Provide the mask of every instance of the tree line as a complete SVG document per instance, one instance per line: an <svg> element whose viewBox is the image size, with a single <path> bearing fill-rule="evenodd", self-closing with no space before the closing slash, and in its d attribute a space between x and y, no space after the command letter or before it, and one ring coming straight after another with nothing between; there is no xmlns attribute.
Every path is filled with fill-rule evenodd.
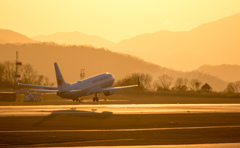
<svg viewBox="0 0 240 148"><path fill-rule="evenodd" d="M50 83L49 78L39 74L38 73L33 67L31 64L24 64L18 68L18 73L20 73L21 77L19 81L21 83L31 84L38 85L52 86L55 84L51 82ZM16 65L14 62L6 61L0 63L0 88L3 89L13 88L15 85L14 75L16 74Z"/></svg>
<svg viewBox="0 0 240 148"><path fill-rule="evenodd" d="M122 86L136 84L137 84L138 77L139 78L141 86L138 88L140 89L158 92L164 92L168 91L175 92L213 92L213 90L211 86L207 83L202 83L200 80L196 79L192 79L190 80L186 78L180 77L179 77L174 80L174 78L168 75L164 74L160 76L155 80L153 82L153 78L150 74L142 73L133 73L133 74L117 81L115 84L117 86ZM229 83L223 92L224 93L240 93L240 81L235 81L237 82Z"/></svg>
<svg viewBox="0 0 240 148"><path fill-rule="evenodd" d="M117 86L125 86L135 84L139 83L138 82L138 77L140 81L141 86L136 89L148 90L146 91L165 92L169 91L174 92L211 92L213 91L211 86L207 83L203 84L200 80L196 79L192 79L190 80L186 78L180 77L179 77L174 80L174 78L168 75L164 74L160 76L155 80L153 82L153 79L151 75L146 73L133 73L133 74L117 81L115 84ZM21 83L31 84L38 85L52 86L55 84L52 82L50 82L48 77L38 74L37 70L35 70L31 64L23 64L23 65L19 67L18 71L21 75L21 77L18 81ZM1 89L12 88L16 85L15 84L14 76L16 72L16 65L14 62L6 61L0 63L0 87ZM233 94L240 93L240 81L235 81L237 82L232 82L228 84L223 93Z"/></svg>

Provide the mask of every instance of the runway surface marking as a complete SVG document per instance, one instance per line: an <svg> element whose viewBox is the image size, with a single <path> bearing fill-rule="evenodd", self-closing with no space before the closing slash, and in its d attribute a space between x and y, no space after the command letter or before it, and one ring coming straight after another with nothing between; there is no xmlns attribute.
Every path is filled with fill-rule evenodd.
<svg viewBox="0 0 240 148"><path fill-rule="evenodd" d="M76 144L80 145L86 143L97 143L102 142L100 143L104 142L106 143L111 142L115 142L122 141L120 142L132 141L136 139L109 139L107 140L94 140L80 141L72 142L74 141L68 142L58 142L58 145L65 144ZM51 146L53 144L53 146L55 145L53 143L42 143L40 144L34 144L30 146L35 147L42 147L46 148L46 144L48 146ZM22 145L20 146L29 147L29 145L28 145ZM87 146L81 146L81 148L85 147L89 147ZM107 146L103 146L102 148L109 147ZM119 146L114 146L114 148L118 147ZM94 146L95 148L99 146ZM69 146L65 146L67 147L69 148ZM53 147L49 147L49 148L53 148ZM57 148L61 148L61 147L57 147ZM78 147L74 147L72 148L76 148ZM62 148L66 148L64 147L62 147Z"/></svg>
<svg viewBox="0 0 240 148"><path fill-rule="evenodd" d="M86 148L236 148L240 147L240 143L213 143L209 144L194 144L178 145L146 145L142 146L144 145L130 146L85 146L87 147L83 146ZM76 148L81 148L79 147L73 147ZM69 148L71 148L70 146Z"/></svg>
<svg viewBox="0 0 240 148"><path fill-rule="evenodd" d="M196 127L178 127L162 128L150 128L134 129L113 129L97 130L30 130L8 131L0 131L0 133L32 133L36 132L34 133L55 132L118 132L139 131L146 131L167 130L174 130L191 129L203 129L220 128L236 128L240 127L240 125L234 125L230 126L212 126Z"/></svg>
<svg viewBox="0 0 240 148"><path fill-rule="evenodd" d="M135 104L127 104L121 105L115 104L117 105L50 105L28 106L0 106L0 116L47 116L53 114L166 114L199 113L240 113L240 104L139 104L141 105Z"/></svg>

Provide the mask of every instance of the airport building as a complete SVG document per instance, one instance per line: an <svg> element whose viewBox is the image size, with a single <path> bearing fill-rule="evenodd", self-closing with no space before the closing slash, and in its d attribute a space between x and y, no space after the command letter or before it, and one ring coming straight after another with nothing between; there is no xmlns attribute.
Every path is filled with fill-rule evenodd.
<svg viewBox="0 0 240 148"><path fill-rule="evenodd" d="M0 102L15 102L16 100L16 93L14 92L0 92Z"/></svg>

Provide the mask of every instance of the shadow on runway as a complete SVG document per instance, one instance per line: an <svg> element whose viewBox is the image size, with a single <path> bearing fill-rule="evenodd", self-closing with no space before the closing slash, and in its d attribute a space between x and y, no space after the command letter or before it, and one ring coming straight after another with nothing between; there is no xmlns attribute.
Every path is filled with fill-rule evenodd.
<svg viewBox="0 0 240 148"><path fill-rule="evenodd" d="M74 108L69 109L71 110L62 110L54 111L49 115L45 117L38 122L34 124L34 126L38 126L47 121L51 119L56 117L67 118L71 117L74 118L82 118L82 119L86 118L90 119L89 118L96 120L99 119L103 119L110 118L113 114L112 112L106 111L100 112L96 112L96 110L92 109L92 111L89 111L77 110ZM43 115L45 111L41 111L42 113Z"/></svg>

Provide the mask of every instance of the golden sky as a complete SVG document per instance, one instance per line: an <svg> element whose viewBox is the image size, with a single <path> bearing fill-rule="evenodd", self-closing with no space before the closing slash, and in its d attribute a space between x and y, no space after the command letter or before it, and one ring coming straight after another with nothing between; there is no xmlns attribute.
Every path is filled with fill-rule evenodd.
<svg viewBox="0 0 240 148"><path fill-rule="evenodd" d="M0 29L9 29L31 37L38 35L48 35L57 32L68 32L77 31L91 35L97 35L114 42L119 42L120 40L129 38L144 33L151 33L162 30L180 31L181 30L189 30L203 23L205 23L232 15L240 12L240 0L0 0Z"/></svg>

